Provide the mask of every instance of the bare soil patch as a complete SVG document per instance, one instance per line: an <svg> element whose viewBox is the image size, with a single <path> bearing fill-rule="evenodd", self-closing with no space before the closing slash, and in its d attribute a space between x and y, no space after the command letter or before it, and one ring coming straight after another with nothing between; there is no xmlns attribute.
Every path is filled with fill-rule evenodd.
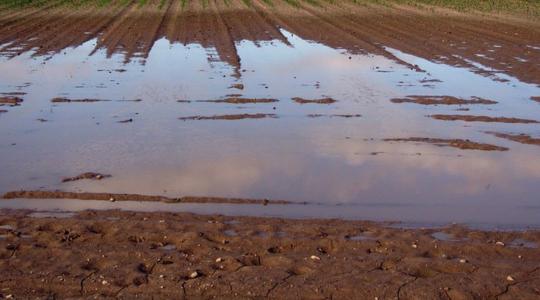
<svg viewBox="0 0 540 300"><path fill-rule="evenodd" d="M507 148L489 144L481 143L474 142L467 139L466 140L460 139L444 139L436 138L414 137L409 138L396 138L384 139L384 141L397 142L411 142L428 143L433 144L438 146L458 148L458 149L469 150L495 151L505 151L510 150Z"/></svg>
<svg viewBox="0 0 540 300"><path fill-rule="evenodd" d="M517 118L503 117L476 116L470 115L448 115L437 114L433 115L430 115L431 118L439 120L450 121L455 121L478 122L488 122L511 123L522 123L526 124L531 123L539 123L538 121L534 120Z"/></svg>
<svg viewBox="0 0 540 300"><path fill-rule="evenodd" d="M534 96L530 98L532 99L531 100L538 102L540 102L540 96Z"/></svg>

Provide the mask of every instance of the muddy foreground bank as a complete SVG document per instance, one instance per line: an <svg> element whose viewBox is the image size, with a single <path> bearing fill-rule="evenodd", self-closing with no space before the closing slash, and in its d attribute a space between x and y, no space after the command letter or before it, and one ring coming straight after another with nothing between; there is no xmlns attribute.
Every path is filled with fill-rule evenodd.
<svg viewBox="0 0 540 300"><path fill-rule="evenodd" d="M64 218L52 218L27 211L2 210L0 216L0 294L17 298L52 297L60 298L97 296L127 298L152 296L162 298L255 298L259 297L325 299L408 299L415 298L468 299L472 298L531 299L540 297L540 251L537 247L540 240L540 231L511 232L477 231L456 226L443 229L400 229L369 222L330 220L295 220L241 217L205 216L182 213L143 213L112 211L88 211L73 215L56 215Z"/></svg>

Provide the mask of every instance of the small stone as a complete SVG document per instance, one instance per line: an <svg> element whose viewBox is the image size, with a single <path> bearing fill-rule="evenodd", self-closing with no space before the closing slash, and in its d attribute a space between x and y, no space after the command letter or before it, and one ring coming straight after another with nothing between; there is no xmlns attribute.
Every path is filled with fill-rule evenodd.
<svg viewBox="0 0 540 300"><path fill-rule="evenodd" d="M505 244L503 242L499 241L498 240L495 244L495 245L500 246L505 246Z"/></svg>
<svg viewBox="0 0 540 300"><path fill-rule="evenodd" d="M197 271L192 272L189 276L189 278L194 279L200 276L200 273Z"/></svg>
<svg viewBox="0 0 540 300"><path fill-rule="evenodd" d="M416 249L417 247L418 249L418 245L414 243L413 245L412 243L412 247Z"/></svg>
<svg viewBox="0 0 540 300"><path fill-rule="evenodd" d="M514 281L514 278L513 277L509 275L509 277L508 275L506 279L508 280L506 281Z"/></svg>
<svg viewBox="0 0 540 300"><path fill-rule="evenodd" d="M310 259L319 261L322 259L320 257L313 255L310 257Z"/></svg>
<svg viewBox="0 0 540 300"><path fill-rule="evenodd" d="M115 202L116 200L112 197L108 200L111 202Z"/></svg>
<svg viewBox="0 0 540 300"><path fill-rule="evenodd" d="M104 280L100 283L102 283L102 285L107 285L108 283L108 281Z"/></svg>
<svg viewBox="0 0 540 300"><path fill-rule="evenodd" d="M214 261L217 263L221 262L224 260L220 257L219 257Z"/></svg>
<svg viewBox="0 0 540 300"><path fill-rule="evenodd" d="M467 263L467 260L465 259L459 259L459 263Z"/></svg>

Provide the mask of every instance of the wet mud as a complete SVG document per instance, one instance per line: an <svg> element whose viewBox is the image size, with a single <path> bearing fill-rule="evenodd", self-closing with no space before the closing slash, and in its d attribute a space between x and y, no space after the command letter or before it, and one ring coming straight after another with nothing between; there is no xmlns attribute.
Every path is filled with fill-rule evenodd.
<svg viewBox="0 0 540 300"><path fill-rule="evenodd" d="M512 232L479 231L456 226L440 229L404 229L387 227L379 223L335 220L290 220L271 218L227 217L215 215L203 216L184 213L152 213L109 211L89 211L63 216L52 214L3 210L0 215L0 271L2 275L2 294L7 298L42 298L52 294L60 298L102 297L128 299L152 295L157 298L251 298L296 299L300 298L375 299L448 298L452 299L483 298L513 299L518 298L538 298L540 249L511 244L517 240L540 243L538 231ZM438 240L431 235L439 232L452 235L457 241ZM350 239L357 236L370 236L364 239Z"/></svg>
<svg viewBox="0 0 540 300"><path fill-rule="evenodd" d="M162 196L145 195L135 194L101 193L77 192L53 191L35 190L37 191L14 191L5 193L2 197L4 199L15 199L19 198L36 199L68 199L91 200L122 201L155 201L171 203L217 203L240 204L289 204L294 202L279 200L253 199L214 197L201 197L187 196L174 198ZM71 182L75 180L67 180Z"/></svg>

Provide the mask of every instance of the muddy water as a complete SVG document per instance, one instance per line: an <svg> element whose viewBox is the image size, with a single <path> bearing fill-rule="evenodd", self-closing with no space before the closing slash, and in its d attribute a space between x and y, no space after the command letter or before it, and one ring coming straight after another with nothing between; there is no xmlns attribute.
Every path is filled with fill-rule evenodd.
<svg viewBox="0 0 540 300"><path fill-rule="evenodd" d="M521 226L540 226L540 203L537 197L540 191L540 147L498 138L486 131L540 136L540 125L434 120L428 114L458 114L540 120L540 105L530 98L540 95L540 88L476 64L476 70L438 64L388 48L389 52L411 65L417 65L420 71L378 55L354 55L300 38L283 30L289 44L277 41L255 43L247 41L236 43L241 66L232 66L220 61L215 49L206 49L196 44L170 44L165 38L156 42L146 59L133 60L127 63L121 53L108 58L105 51L94 52L96 39L51 56L35 56L28 52L14 58L0 58L0 93L24 92L20 106L2 106L7 112L0 114L0 192L22 189L34 189L124 193L282 199L317 204L290 214L288 206L276 206L266 213L260 208L237 208L241 214L264 214L303 217L338 217L429 222L458 222ZM423 143L389 142L383 139L410 137L460 139L506 147L508 151L463 150ZM498 101L496 105L422 105L411 103L391 103L391 98L402 98L410 95L432 95L466 98L477 97ZM232 120L179 120L184 117L227 115L233 114L275 114L275 118ZM232 93L251 98L274 98L280 102L236 104L197 101L221 99ZM111 174L111 178L62 183L62 178L90 171ZM298 104L292 97L311 99L330 97L338 101L331 104ZM96 102L51 103L54 97L108 100ZM1 205L11 207L18 202L8 201ZM242 83L243 89L230 87ZM337 115L362 115L347 118ZM50 208L60 208L57 201Z"/></svg>

